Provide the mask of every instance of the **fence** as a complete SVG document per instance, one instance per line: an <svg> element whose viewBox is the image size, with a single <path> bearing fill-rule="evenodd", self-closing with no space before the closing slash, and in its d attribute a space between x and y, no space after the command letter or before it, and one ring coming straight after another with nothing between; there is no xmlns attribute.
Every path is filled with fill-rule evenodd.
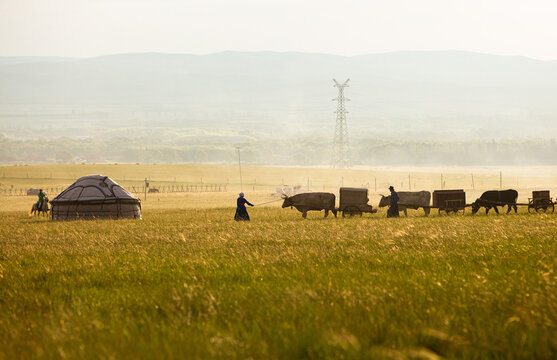
<svg viewBox="0 0 557 360"><path fill-rule="evenodd" d="M147 193L176 193L199 192L227 192L227 185L219 184L190 184L188 185L159 185L151 186L147 188ZM12 187L8 188L0 188L0 195L7 196L27 196L27 192L29 188L17 188ZM63 191L68 186L59 186L55 187L42 187L43 190L51 199ZM129 192L136 194L144 194L145 190L145 186L136 186L133 185L129 186L124 186ZM36 193L28 195L31 196L36 196Z"/></svg>
<svg viewBox="0 0 557 360"><path fill-rule="evenodd" d="M198 192L227 192L227 185L219 184L197 184L191 185L192 184L188 185L153 185L147 188L147 193L175 193ZM135 194L143 194L145 191L145 186L136 186L132 185L126 187L127 190Z"/></svg>
<svg viewBox="0 0 557 360"><path fill-rule="evenodd" d="M9 188L0 188L0 195L7 196L27 196L29 188L19 188L11 187ZM42 187L43 191L51 198L52 198L62 192L67 186L57 186L55 187ZM31 196L37 196L36 192L28 195Z"/></svg>

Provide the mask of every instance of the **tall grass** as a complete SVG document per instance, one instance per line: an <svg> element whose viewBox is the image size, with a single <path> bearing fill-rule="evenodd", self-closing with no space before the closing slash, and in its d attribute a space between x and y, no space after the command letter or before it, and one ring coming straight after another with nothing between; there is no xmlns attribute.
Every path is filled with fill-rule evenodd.
<svg viewBox="0 0 557 360"><path fill-rule="evenodd" d="M146 209L142 221L98 221L52 222L28 217L23 212L2 212L0 218L0 358L299 358L553 358L557 353L557 307L556 246L557 215L463 216L389 219L373 217L322 220L318 214L311 214L306 221L291 209L251 208L252 223L234 223L232 208L209 209Z"/></svg>

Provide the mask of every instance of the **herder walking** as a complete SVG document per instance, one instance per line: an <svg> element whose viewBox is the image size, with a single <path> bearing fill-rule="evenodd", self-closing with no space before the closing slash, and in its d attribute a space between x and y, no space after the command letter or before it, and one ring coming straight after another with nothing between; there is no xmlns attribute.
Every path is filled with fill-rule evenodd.
<svg viewBox="0 0 557 360"><path fill-rule="evenodd" d="M399 217L399 209L398 207L399 197L393 186L390 186L389 189L391 194L390 199L390 206L387 213L387 217Z"/></svg>
<svg viewBox="0 0 557 360"><path fill-rule="evenodd" d="M237 200L237 207L236 212L234 218L234 220L239 221L250 221L250 218L245 205L254 206L253 204L252 204L244 198L244 194L245 193L241 192Z"/></svg>

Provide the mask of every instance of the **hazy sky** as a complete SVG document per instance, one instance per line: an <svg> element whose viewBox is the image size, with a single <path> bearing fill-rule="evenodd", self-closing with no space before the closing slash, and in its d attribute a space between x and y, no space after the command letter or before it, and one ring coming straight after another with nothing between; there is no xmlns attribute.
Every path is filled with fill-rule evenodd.
<svg viewBox="0 0 557 360"><path fill-rule="evenodd" d="M510 55L520 55L543 59L557 59L557 0L287 0L0 0L0 56L26 55L89 56L128 52L212 53L226 50L257 51L263 50L313 52L352 55L400 50L433 50L456 49Z"/></svg>

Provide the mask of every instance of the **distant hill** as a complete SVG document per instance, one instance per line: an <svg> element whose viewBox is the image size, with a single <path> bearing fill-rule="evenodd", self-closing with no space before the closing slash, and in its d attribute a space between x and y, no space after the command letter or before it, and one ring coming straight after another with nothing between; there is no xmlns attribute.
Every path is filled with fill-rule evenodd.
<svg viewBox="0 0 557 360"><path fill-rule="evenodd" d="M406 137L442 137L557 136L557 61L542 61L521 57L500 56L458 51L408 51L347 57L322 54L259 52L226 52L204 55L145 53L137 54L121 54L81 59L63 58L0 58L0 126L14 122L14 115L23 112L40 115L41 110L53 114L103 113L102 117L71 117L73 123L112 118L124 123L137 121L175 126L256 128L262 131L289 134L305 130L326 132L333 126L335 105L331 100L336 95L332 79L352 79L345 95L352 100L348 105L350 127L357 135L372 134ZM53 117L54 124L61 117Z"/></svg>
<svg viewBox="0 0 557 360"><path fill-rule="evenodd" d="M76 58L66 57L44 56L0 56L0 65L18 64L27 63L39 63L58 62L73 61L78 59Z"/></svg>

